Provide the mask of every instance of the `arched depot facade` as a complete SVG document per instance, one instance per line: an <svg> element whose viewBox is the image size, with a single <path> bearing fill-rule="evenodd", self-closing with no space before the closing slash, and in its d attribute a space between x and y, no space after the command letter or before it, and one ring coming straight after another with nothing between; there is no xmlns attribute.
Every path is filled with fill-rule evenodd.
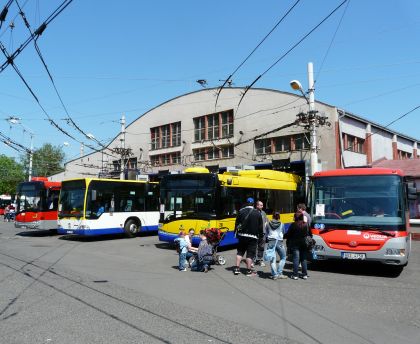
<svg viewBox="0 0 420 344"><path fill-rule="evenodd" d="M65 172L51 177L54 181L79 177L96 176L119 178L122 170L126 179L136 179L138 175L153 175L179 171L191 166L206 166L212 171L222 171L229 167L254 166L254 168L270 168L282 170L294 171L302 175L308 173L307 168L310 157L310 145L308 132L303 126L293 125L283 129L278 129L296 121L298 113L307 112L308 106L304 98L290 93L267 89L249 89L238 108L239 102L244 92L244 88L226 88L222 90L216 105L217 89L212 88L189 93L170 100L150 110L128 125L124 134L120 133L103 150L85 155L66 163ZM322 102L316 102L316 109L320 115L325 116L328 124L317 127L318 161L319 170L324 170L352 166L365 166L380 158L418 158L416 139L389 130L381 126Z"/></svg>

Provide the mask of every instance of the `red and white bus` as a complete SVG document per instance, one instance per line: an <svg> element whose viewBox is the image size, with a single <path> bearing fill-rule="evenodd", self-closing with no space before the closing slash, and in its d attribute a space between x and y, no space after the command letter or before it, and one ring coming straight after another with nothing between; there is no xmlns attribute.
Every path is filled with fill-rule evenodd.
<svg viewBox="0 0 420 344"><path fill-rule="evenodd" d="M16 197L16 210L15 227L18 228L56 231L57 227L57 214L59 195L61 187L61 182L51 182L45 177L32 177L32 180L27 182L23 182L18 185Z"/></svg>
<svg viewBox="0 0 420 344"><path fill-rule="evenodd" d="M312 178L309 200L312 218L312 232L316 241L315 252L318 260L331 259L377 261L387 265L404 266L408 263L411 246L411 240L409 226L408 198L412 197L415 189L406 180L401 170L378 168L351 168L345 169L317 172Z"/></svg>

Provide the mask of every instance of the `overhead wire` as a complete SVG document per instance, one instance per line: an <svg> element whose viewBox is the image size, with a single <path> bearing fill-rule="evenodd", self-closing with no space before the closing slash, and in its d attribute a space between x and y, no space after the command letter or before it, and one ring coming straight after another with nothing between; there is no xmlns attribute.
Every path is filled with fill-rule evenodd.
<svg viewBox="0 0 420 344"><path fill-rule="evenodd" d="M55 82L51 73L43 57L39 47L37 43L37 39L34 39L34 45L35 49L48 75L57 96L58 97L63 108L66 113L67 117L66 119L67 123L71 123L72 126L88 139L93 140L99 144L103 148L108 148L94 137L90 136L81 129L74 121L71 117L56 86ZM34 34L24 12L19 4L18 0L14 0L19 10L19 13L23 20L26 27L32 36Z"/></svg>
<svg viewBox="0 0 420 344"><path fill-rule="evenodd" d="M24 49L21 49L22 46L26 47L32 40L36 40L42 33L50 22L58 16L73 0L65 0L43 23L34 33L33 32L28 40L15 51L14 55L10 55L7 50L4 46L0 40L0 49L6 58L6 64L1 68L5 68L9 65L12 65L12 67L18 75L36 101L38 105L46 116L51 125L52 125L61 132L68 137L77 142L83 144L87 147L96 152L101 151L94 147L78 140L58 125L51 117L47 112L40 102L38 98L23 76L22 74L14 62L14 58L19 54L16 54L17 51L21 52ZM0 72L5 69L0 68Z"/></svg>
<svg viewBox="0 0 420 344"><path fill-rule="evenodd" d="M314 85L315 85L319 78L319 76L323 68L325 62L333 44L335 40L335 38L340 27L344 17L350 4L351 0L349 0L346 5L343 12L336 29L333 35L329 45L325 54L322 61L317 73L316 77L314 81Z"/></svg>
<svg viewBox="0 0 420 344"><path fill-rule="evenodd" d="M271 34L279 25L289 14L297 5L300 1L301 0L297 0L288 10L282 17L275 25L249 54L236 68L228 77L220 87L217 93L215 104L215 108L217 105L217 103L221 92L224 87L238 70L242 67L245 63L254 53L261 45Z"/></svg>
<svg viewBox="0 0 420 344"><path fill-rule="evenodd" d="M55 19L73 0L64 0L62 4L34 31L33 35L31 35L12 53L0 67L0 74L8 65L13 63L15 58L27 47L29 43L41 36L51 21Z"/></svg>
<svg viewBox="0 0 420 344"><path fill-rule="evenodd" d="M246 87L243 93L237 106L238 107L239 107L244 97L248 91L255 83L267 73L283 59L298 46L308 37L316 30L326 21L340 8L349 0L344 0L321 21L316 25L308 32L296 43L279 58L269 67L253 81L250 85Z"/></svg>

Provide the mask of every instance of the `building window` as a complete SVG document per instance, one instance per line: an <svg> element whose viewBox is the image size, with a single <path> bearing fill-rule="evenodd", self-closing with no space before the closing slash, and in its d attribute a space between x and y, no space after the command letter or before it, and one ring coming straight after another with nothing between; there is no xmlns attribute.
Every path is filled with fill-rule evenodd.
<svg viewBox="0 0 420 344"><path fill-rule="evenodd" d="M207 118L207 139L210 140L218 139L219 137L219 116L218 114L214 114L212 115L208 115Z"/></svg>
<svg viewBox="0 0 420 344"><path fill-rule="evenodd" d="M205 149L195 149L194 151L193 149L194 159L196 161L204 161L205 159Z"/></svg>
<svg viewBox="0 0 420 344"><path fill-rule="evenodd" d="M343 134L343 138L344 148L345 150L363 154L365 154L365 139L364 139L357 137L344 133Z"/></svg>
<svg viewBox="0 0 420 344"><path fill-rule="evenodd" d="M310 147L307 135L305 134L296 134L298 135L294 135L292 138L294 142L294 150L308 150Z"/></svg>
<svg viewBox="0 0 420 344"><path fill-rule="evenodd" d="M222 146L221 148L222 158L233 158L234 156L234 146L232 145L228 145L226 146Z"/></svg>
<svg viewBox="0 0 420 344"><path fill-rule="evenodd" d="M155 127L157 128L151 128L151 149L154 150L160 148L160 132L159 127Z"/></svg>
<svg viewBox="0 0 420 344"><path fill-rule="evenodd" d="M174 123L168 124L156 127L150 129L151 135L151 150L153 150L172 147L176 147L181 145L181 122Z"/></svg>
<svg viewBox="0 0 420 344"><path fill-rule="evenodd" d="M195 142L205 140L205 116L202 117L194 119L194 128L195 138Z"/></svg>
<svg viewBox="0 0 420 344"><path fill-rule="evenodd" d="M176 147L181 145L181 122L176 122L178 123L172 123L172 140L171 145L172 147Z"/></svg>
<svg viewBox="0 0 420 344"><path fill-rule="evenodd" d="M277 152L283 152L290 151L291 143L291 137L289 136L285 136L281 137L278 137L274 138L274 151Z"/></svg>
<svg viewBox="0 0 420 344"><path fill-rule="evenodd" d="M181 162L181 154L180 152L176 152L171 154L172 164L180 164Z"/></svg>
<svg viewBox="0 0 420 344"><path fill-rule="evenodd" d="M412 158L412 153L406 152L407 151L398 150L398 158L399 160L410 159Z"/></svg>
<svg viewBox="0 0 420 344"><path fill-rule="evenodd" d="M151 165L154 166L160 166L160 160L158 155L156 156L151 156Z"/></svg>
<svg viewBox="0 0 420 344"><path fill-rule="evenodd" d="M271 154L271 138L267 139L256 140L255 143L255 150L256 154Z"/></svg>
<svg viewBox="0 0 420 344"><path fill-rule="evenodd" d="M233 136L233 110L223 112L206 115L200 117L194 118L194 142L197 142L205 140L215 140L223 138L228 138Z"/></svg>
<svg viewBox="0 0 420 344"><path fill-rule="evenodd" d="M207 159L205 160L210 160L219 159L219 153L220 149L215 147L211 148L210 147L207 151Z"/></svg>
<svg viewBox="0 0 420 344"><path fill-rule="evenodd" d="M231 111L226 111L221 113L222 123L222 138L226 138L234 136L233 135L233 110L229 110Z"/></svg>
<svg viewBox="0 0 420 344"><path fill-rule="evenodd" d="M166 166L176 164L180 164L181 160L181 153L179 152L174 152L172 153L164 154L151 156L150 158L152 166Z"/></svg>
<svg viewBox="0 0 420 344"><path fill-rule="evenodd" d="M130 169L137 169L137 158L130 158L127 163L127 168Z"/></svg>
<svg viewBox="0 0 420 344"><path fill-rule="evenodd" d="M170 126L168 125L163 125L165 126L161 126L162 139L162 143L161 148L166 148L170 147Z"/></svg>

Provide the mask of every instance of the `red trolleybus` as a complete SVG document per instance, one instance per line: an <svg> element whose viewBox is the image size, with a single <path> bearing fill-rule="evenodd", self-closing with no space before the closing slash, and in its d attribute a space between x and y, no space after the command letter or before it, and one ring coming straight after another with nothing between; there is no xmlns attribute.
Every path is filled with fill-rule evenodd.
<svg viewBox="0 0 420 344"><path fill-rule="evenodd" d="M20 228L42 230L49 230L56 231L57 227L57 216L58 202L61 186L61 182L51 182L45 177L33 177L31 181L27 182L23 182L18 185L16 197L17 208L16 211L15 227Z"/></svg>
<svg viewBox="0 0 420 344"><path fill-rule="evenodd" d="M406 181L401 170L397 170L381 168L353 168L318 172L312 177L311 189L309 199L311 205L312 223L312 232L316 241L315 252L318 260L330 259L378 261L387 265L405 266L408 262L411 245L407 199L411 197L413 189Z"/></svg>

